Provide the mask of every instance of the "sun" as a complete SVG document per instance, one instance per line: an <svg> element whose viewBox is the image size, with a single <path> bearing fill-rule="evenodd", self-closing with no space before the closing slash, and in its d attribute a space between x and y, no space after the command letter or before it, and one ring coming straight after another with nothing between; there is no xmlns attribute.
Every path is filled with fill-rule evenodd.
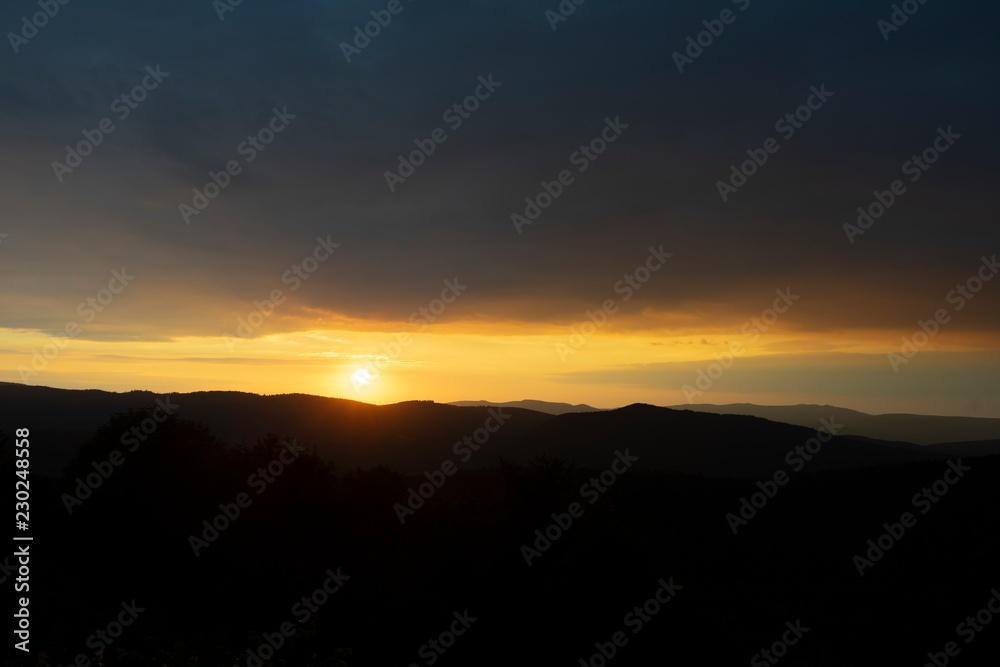
<svg viewBox="0 0 1000 667"><path fill-rule="evenodd" d="M351 377L354 384L359 387L369 385L373 378L367 369L362 368L355 371Z"/></svg>

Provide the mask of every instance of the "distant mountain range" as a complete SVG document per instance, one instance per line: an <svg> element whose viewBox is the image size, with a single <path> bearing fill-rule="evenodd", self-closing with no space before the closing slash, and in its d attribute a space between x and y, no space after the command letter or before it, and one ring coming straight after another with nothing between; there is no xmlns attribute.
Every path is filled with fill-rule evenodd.
<svg viewBox="0 0 1000 667"><path fill-rule="evenodd" d="M1000 442L1000 419L906 414L892 414L874 415L854 410L828 405L803 404L790 406L766 406L744 403L722 405L700 404L666 406L672 409L723 414L756 416L773 421L815 428L820 419L835 416L846 425L840 434L924 445L996 440ZM461 401L449 403L450 405L467 406L497 405L505 407L518 407L556 415L579 412L603 411L585 404L575 405L534 400L504 402L474 401Z"/></svg>
<svg viewBox="0 0 1000 667"><path fill-rule="evenodd" d="M199 392L169 395L178 417L206 424L224 443L235 446L251 444L268 433L294 438L342 468L384 466L413 475L436 469L449 458L462 468L492 467L502 459L523 463L539 455L557 456L580 466L602 469L610 464L617 450L629 449L639 460L635 469L678 471L720 476L763 477L788 466L789 453L817 435L821 418L835 422L837 433L808 464L810 471L865 465L988 454L1000 451L996 430L971 431L966 425L1000 420L890 415L891 420L828 406L797 406L773 409L799 423L781 423L749 414L751 409L768 410L760 406L691 406L675 409L638 404L612 410L529 401L500 406L503 425L489 434L485 428L497 426L498 411L484 401L462 406L416 401L380 406L342 399L296 394L265 396L235 392ZM94 390L65 390L0 382L0 428L10 437L16 428L31 428L34 471L55 475L113 414L154 405L165 397L142 391L117 393ZM890 440L875 439L865 425L896 424L898 429L909 428L907 418L926 424L923 434L932 433L951 444L925 447L902 440L887 425L882 433L893 433ZM568 411L554 414L517 406L525 404ZM970 432L987 436L983 442L967 442ZM737 409L748 414L711 414ZM956 425L951 432L937 423ZM474 449L467 438L481 440Z"/></svg>
<svg viewBox="0 0 1000 667"><path fill-rule="evenodd" d="M954 442L1000 440L1000 419L902 414L873 415L840 407L821 405L767 406L749 404L735 404L721 405L697 404L672 406L673 409L682 409L719 414L735 414L750 415L775 421L804 426L815 426L820 418L835 416L846 425L841 434L925 445Z"/></svg>
<svg viewBox="0 0 1000 667"><path fill-rule="evenodd" d="M553 415L559 415L568 413L601 411L602 410L585 404L574 405L566 403L551 402L536 400L521 400L517 401L500 402L480 401L458 401L447 404L462 407L494 406L526 409Z"/></svg>

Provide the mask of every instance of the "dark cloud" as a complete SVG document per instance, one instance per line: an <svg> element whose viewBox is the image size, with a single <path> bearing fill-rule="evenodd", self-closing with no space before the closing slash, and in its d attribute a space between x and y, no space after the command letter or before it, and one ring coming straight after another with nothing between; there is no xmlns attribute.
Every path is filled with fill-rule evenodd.
<svg viewBox="0 0 1000 667"><path fill-rule="evenodd" d="M348 64L339 45L384 2L244 2L220 22L209 0L173 2L70 2L15 55L10 49L0 60L0 134L7 149L0 160L5 208L0 325L46 329L65 321L111 268L133 264L143 278L106 323L143 336L221 333L251 300L280 285L279 275L328 233L344 247L295 298L288 315L305 306L352 317L398 320L433 297L442 279L458 275L473 287L449 317L564 321L607 296L614 281L643 261L648 245L664 244L676 256L641 294L641 308L710 311L714 324L740 321L758 312L774 289L792 286L808 295L789 317L788 326L804 330L910 326L999 246L992 194L997 173L996 7L967 1L926 5L885 43L876 26L892 4L753 2L742 13L734 3L585 2L553 33L543 14L558 2L403 2L404 10ZM841 226L899 175L902 163L931 143L939 127L951 126L963 136L853 247ZM570 163L570 155L618 115L630 127L520 237L509 217ZM774 121L805 102L811 87L825 84L835 95L725 204L714 184L775 132ZM503 85L393 194L382 174L443 122L442 112L474 91L479 76L493 74ZM297 118L188 226L176 208L237 154L238 145L284 106ZM158 64L171 75L61 184L50 165L109 113L110 104ZM670 55L727 7L737 20L680 75ZM954 327L996 330L1000 288L991 285ZM13 31L37 5L18 1L0 9L0 27Z"/></svg>

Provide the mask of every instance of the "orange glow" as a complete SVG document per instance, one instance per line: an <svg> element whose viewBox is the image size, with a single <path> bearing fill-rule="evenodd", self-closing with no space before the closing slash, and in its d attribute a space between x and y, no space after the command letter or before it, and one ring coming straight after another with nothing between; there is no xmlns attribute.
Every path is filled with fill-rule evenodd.
<svg viewBox="0 0 1000 667"><path fill-rule="evenodd" d="M737 331L667 336L607 329L575 340L569 326L505 326L498 329L477 324L439 325L412 335L405 347L394 325L369 323L367 330L315 329L227 341L224 337L187 337L164 341L100 341L73 339L45 365L32 351L54 350L47 334L0 329L0 362L9 380L41 385L121 391L144 389L160 392L215 390L237 390L264 394L305 393L340 397L372 403L388 403L414 399L451 400L515 400L524 398L592 404L596 407L615 407L636 401L668 405L687 403L680 385L694 379L695 372L726 352L734 340L745 343L736 367L749 368L749 359L770 360L778 369L789 365L782 359L803 357L835 370L838 362L831 353L886 355L908 331L854 331L847 334L806 334L775 330L752 342ZM824 394L809 398L797 391L727 392L722 388L704 394L702 402L833 402L873 411L872 403L859 400L857 396ZM595 373L662 363L678 370L661 384L574 380L575 373ZM941 352L988 350L996 344L989 337L966 333L937 336L926 349ZM31 368L33 361L38 372L23 379L18 371Z"/></svg>

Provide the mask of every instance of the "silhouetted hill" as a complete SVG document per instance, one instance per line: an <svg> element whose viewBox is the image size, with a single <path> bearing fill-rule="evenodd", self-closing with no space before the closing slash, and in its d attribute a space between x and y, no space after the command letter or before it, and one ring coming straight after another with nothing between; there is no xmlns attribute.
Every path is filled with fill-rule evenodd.
<svg viewBox="0 0 1000 667"><path fill-rule="evenodd" d="M485 408L463 408L426 401L413 401L381 406L343 399L297 394L265 396L245 393L215 391L173 394L168 397L180 417L207 425L221 441L232 446L252 444L265 432L298 438L343 467L388 465L399 471L416 472L438 465L444 458L453 457L452 448L457 441L483 427L491 412ZM0 428L10 433L20 426L31 426L35 440L40 444L32 464L37 473L54 474L71 459L79 446L115 413L153 405L167 396L141 391L118 393L93 390L79 391L0 383ZM504 409L511 417L477 454L477 465L496 464L499 444L551 418L551 415L520 409Z"/></svg>
<svg viewBox="0 0 1000 667"><path fill-rule="evenodd" d="M936 444L928 446L933 450L944 453L950 456L964 456L977 455L982 456L994 454L1000 454L1000 440L988 440L986 441L943 443Z"/></svg>
<svg viewBox="0 0 1000 667"><path fill-rule="evenodd" d="M463 401L449 402L448 405L464 407L472 407L485 405L528 409L548 414L555 415L577 412L594 412L603 410L584 404L573 404L535 400L521 400L517 401L498 402L482 401Z"/></svg>
<svg viewBox="0 0 1000 667"><path fill-rule="evenodd" d="M541 424L518 441L510 454L516 460L524 460L539 453L561 457L585 467L607 468L615 450L628 447L633 455L640 456L636 469L686 472L739 477L769 477L778 469L790 469L786 456L800 456L793 451L815 437L822 424L819 418L811 428L779 423L756 417L737 415L721 415L637 404L611 411L561 415ZM895 463L941 457L945 455L913 444L882 442L870 439L860 440L839 436L822 445L812 459L801 464L812 471L856 466ZM832 414L823 417L829 422Z"/></svg>
<svg viewBox="0 0 1000 667"><path fill-rule="evenodd" d="M923 445L950 442L968 442L1000 439L1000 419L906 414L893 414L873 415L840 407L819 405L767 406L748 404L731 404L725 405L693 404L673 406L673 409L688 410L718 414L735 414L750 415L785 423L811 427L819 419L833 414L845 424L843 435L855 435L884 440L908 442Z"/></svg>
<svg viewBox="0 0 1000 667"><path fill-rule="evenodd" d="M818 419L807 427L775 422L758 417L680 410L637 404L614 410L551 415L521 408L501 408L505 423L492 434L485 430L497 408L461 407L418 400L379 407L351 400L296 394L265 396L236 392L196 392L169 396L179 417L204 424L224 443L231 446L250 445L266 432L294 438L343 468L383 466L411 475L438 469L444 460L453 459L467 469L496 466L501 457L522 464L541 454L560 457L573 464L601 469L608 467L616 449L628 448L641 459L638 469L746 477L770 476L775 470L789 468L788 458L815 435L823 417L847 428L847 420L838 421L836 409L816 413ZM24 424L30 426L39 445L33 465L37 473L52 474L65 465L97 427L119 412L153 405L167 397L140 391L123 393L55 389L0 383L0 400L5 407L0 426L8 432ZM939 458L975 452L975 445L955 445L946 450L932 450L907 443L878 441L870 438L836 437L805 465L814 470ZM466 438L483 438L479 445ZM459 461L456 446L465 453Z"/></svg>

